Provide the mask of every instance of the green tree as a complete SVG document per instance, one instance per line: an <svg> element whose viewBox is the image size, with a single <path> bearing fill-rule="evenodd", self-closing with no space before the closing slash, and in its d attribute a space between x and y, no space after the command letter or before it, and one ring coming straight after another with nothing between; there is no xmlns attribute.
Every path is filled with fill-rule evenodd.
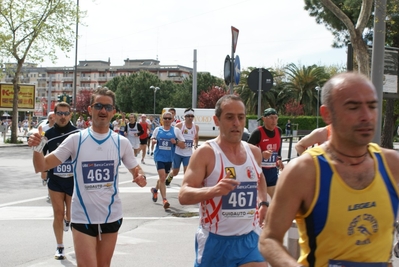
<svg viewBox="0 0 399 267"><path fill-rule="evenodd" d="M118 88L118 84L124 80L125 78L126 80L126 76L122 75L123 76L116 76L114 77L104 85L106 87L114 92L116 92L117 88Z"/></svg>
<svg viewBox="0 0 399 267"><path fill-rule="evenodd" d="M373 31L372 27L373 23L371 10L372 12L373 0L305 0L305 9L308 10L310 15L316 17L317 23L324 23L328 29L332 31L335 37L335 41L334 46L345 45L349 42L353 43L353 50L359 67L359 71L367 76L370 74L369 61L369 55L367 51L366 42L364 39L371 41L373 37ZM391 98L384 101L384 119L381 140L381 146L388 148L393 148L393 135L395 123L399 116L399 104ZM386 32L386 42L387 46L399 47L399 31L397 26L399 23L398 0L393 1L387 1Z"/></svg>
<svg viewBox="0 0 399 267"><path fill-rule="evenodd" d="M321 87L329 77L325 72L323 67L319 67L315 65L309 66L298 66L292 63L286 67L287 80L289 81L284 85L283 93L293 98L296 103L303 105L305 114L308 115L310 114L315 115L317 114L317 99L318 95L315 89L317 86Z"/></svg>
<svg viewBox="0 0 399 267"><path fill-rule="evenodd" d="M130 89L129 95L130 93L129 99L131 99L131 103L128 103L128 107L126 110L132 111L136 113L148 113L152 114L153 112L154 90L150 89L151 86L159 87L161 89L156 92L156 110L160 111L159 110L159 105L157 105L162 97L162 91L166 90L166 88L160 80L157 75L154 74L147 71L141 71L129 76L126 80Z"/></svg>
<svg viewBox="0 0 399 267"><path fill-rule="evenodd" d="M128 80L132 80L136 74L131 75L119 80L119 83L117 84L117 88L115 92L116 98L117 111L120 111L129 113L133 111L132 108L132 102L131 93L132 87L130 87L130 81Z"/></svg>
<svg viewBox="0 0 399 267"><path fill-rule="evenodd" d="M17 143L18 107L18 99L20 75L23 64L28 60L35 62L42 62L45 57L49 57L53 62L57 59L55 50L60 49L64 52L69 52L75 42L75 27L78 15L82 17L83 13L78 10L76 5L73 1L67 0L53 0L49 1L35 0L2 0L0 8L0 54L4 59L16 61L16 67L14 71L14 77L12 80L14 91L13 99L12 124L12 130L11 143Z"/></svg>
<svg viewBox="0 0 399 267"><path fill-rule="evenodd" d="M387 99L384 101L383 112L384 116L383 121L383 127L381 133L381 146L388 148L393 148L393 137L396 133L395 125L399 117L399 102L394 99ZM386 42L387 46L395 47L399 47L399 31L398 27L399 21L399 1L389 1L387 9L388 14L386 20ZM396 60L396 74L398 71L398 63Z"/></svg>
<svg viewBox="0 0 399 267"><path fill-rule="evenodd" d="M224 81L217 77L213 76L207 72L198 72L197 75L197 106L200 98L201 92L209 92L213 87L217 87L225 89ZM174 107L190 107L192 102L192 91L193 77L191 76L184 80L182 84L179 85L177 90L176 95L173 99L174 104L175 103Z"/></svg>
<svg viewBox="0 0 399 267"><path fill-rule="evenodd" d="M309 12L310 16L316 17L316 22L325 25L327 29L331 31L335 38L333 46L337 47L341 47L348 44L350 42L353 46L353 50L358 66L359 72L367 75L368 76L370 72L369 61L369 56L366 43L363 38L363 34L365 31L367 26L371 24L370 19L373 4L373 0L305 0L305 9Z"/></svg>

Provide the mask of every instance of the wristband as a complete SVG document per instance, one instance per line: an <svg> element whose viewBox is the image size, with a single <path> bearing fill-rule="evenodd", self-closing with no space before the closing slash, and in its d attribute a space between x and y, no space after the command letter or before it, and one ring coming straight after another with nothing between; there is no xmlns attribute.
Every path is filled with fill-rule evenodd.
<svg viewBox="0 0 399 267"><path fill-rule="evenodd" d="M263 206L269 207L269 202L267 201L261 201L262 202L259 202L258 207L259 209L262 205Z"/></svg>

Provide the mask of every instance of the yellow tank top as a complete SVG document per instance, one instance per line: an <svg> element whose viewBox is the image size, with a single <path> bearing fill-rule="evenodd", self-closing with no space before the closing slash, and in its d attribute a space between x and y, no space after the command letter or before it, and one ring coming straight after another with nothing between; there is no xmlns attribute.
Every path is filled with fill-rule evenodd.
<svg viewBox="0 0 399 267"><path fill-rule="evenodd" d="M372 182L367 188L360 190L353 189L346 185L330 162L329 158L321 147L315 147L306 151L313 157L317 174L315 196L307 213L302 216L297 216L296 220L300 236L299 241L301 249L301 255L298 261L305 266L314 267L321 267L328 266L328 260L339 260L366 263L367 262L382 262L386 263L390 260L393 241L394 222L397 214L399 198L399 191L378 145L370 144L368 149L374 160L376 173Z"/></svg>

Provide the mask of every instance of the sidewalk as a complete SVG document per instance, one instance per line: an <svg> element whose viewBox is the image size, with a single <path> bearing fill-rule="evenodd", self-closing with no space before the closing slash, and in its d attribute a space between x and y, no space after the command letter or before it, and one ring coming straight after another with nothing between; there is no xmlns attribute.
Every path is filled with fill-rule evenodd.
<svg viewBox="0 0 399 267"><path fill-rule="evenodd" d="M11 131L9 130L6 134L5 138L1 133L0 138L0 147L5 147L22 146L27 146L27 140L26 136L23 136L23 132L19 133L18 134L18 140L20 140L24 142L20 144L16 144L4 143L5 139L11 138Z"/></svg>

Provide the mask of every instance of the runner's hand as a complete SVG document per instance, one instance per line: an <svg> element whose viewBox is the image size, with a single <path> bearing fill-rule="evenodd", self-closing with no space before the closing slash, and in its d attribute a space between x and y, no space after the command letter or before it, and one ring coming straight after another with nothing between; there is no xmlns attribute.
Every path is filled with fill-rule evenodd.
<svg viewBox="0 0 399 267"><path fill-rule="evenodd" d="M41 141L42 135L43 129L42 131L42 126L39 126L38 129L39 130L33 133L33 134L29 136L28 142L28 146L30 147L34 147L39 145Z"/></svg>
<svg viewBox="0 0 399 267"><path fill-rule="evenodd" d="M226 174L224 178L223 178L213 187L215 191L216 196L219 196L226 195L236 188L240 183L240 182L231 177L231 176L230 172L226 172Z"/></svg>
<svg viewBox="0 0 399 267"><path fill-rule="evenodd" d="M134 171L133 183L137 183L140 187L145 187L147 184L146 178L144 174L139 174L139 168L136 167Z"/></svg>

